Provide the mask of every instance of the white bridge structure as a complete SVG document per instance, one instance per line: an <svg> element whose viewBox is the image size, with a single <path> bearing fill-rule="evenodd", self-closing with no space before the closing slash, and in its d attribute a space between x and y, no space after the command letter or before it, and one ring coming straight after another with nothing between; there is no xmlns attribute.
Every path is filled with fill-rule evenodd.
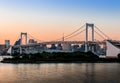
<svg viewBox="0 0 120 83"><path fill-rule="evenodd" d="M107 57L117 58L120 53L120 41L106 41L107 51L106 49L107 53L106 51Z"/></svg>
<svg viewBox="0 0 120 83"><path fill-rule="evenodd" d="M17 53L21 54L25 53L28 54L33 53L34 55L34 53L51 52L77 52L75 51L86 52L91 51L96 54L99 55L105 55L109 57L110 55L110 57L115 56L116 58L119 53L120 55L120 41L114 41L112 40L104 33L97 27L93 24L89 23L86 23L86 24L82 26L78 29L67 35L62 37L62 38L52 41L42 41L37 39L25 32L26 33L21 32L20 37L16 42L8 51L8 53L12 54ZM69 39L78 35L84 32L85 30L85 38L86 36L85 41L66 41L64 40ZM102 39L103 37L103 41L96 41L95 38L95 34L99 35ZM88 31L90 27L92 30L92 40L87 40L89 39L89 35ZM23 45L23 40L25 41ZM32 38L29 38L30 36ZM24 38L26 39L23 39ZM29 39L29 42L28 40ZM39 41L41 42L38 42ZM112 43L113 42L115 43Z"/></svg>

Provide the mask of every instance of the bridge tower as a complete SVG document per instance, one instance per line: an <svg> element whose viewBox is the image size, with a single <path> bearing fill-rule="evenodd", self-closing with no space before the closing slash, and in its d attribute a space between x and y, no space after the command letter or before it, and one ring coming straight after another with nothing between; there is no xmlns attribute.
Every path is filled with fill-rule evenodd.
<svg viewBox="0 0 120 83"><path fill-rule="evenodd" d="M25 45L27 45L27 33L25 33L21 32L20 37L20 54L22 54L22 45L23 35L25 38Z"/></svg>
<svg viewBox="0 0 120 83"><path fill-rule="evenodd" d="M25 33L21 32L20 39L21 39L20 44L21 45L22 45L23 35L25 38L25 44L27 44L27 33Z"/></svg>
<svg viewBox="0 0 120 83"><path fill-rule="evenodd" d="M88 29L91 28L92 28L92 42L94 42L94 24L92 24L86 23L86 34L85 47L85 52L89 51L88 50Z"/></svg>

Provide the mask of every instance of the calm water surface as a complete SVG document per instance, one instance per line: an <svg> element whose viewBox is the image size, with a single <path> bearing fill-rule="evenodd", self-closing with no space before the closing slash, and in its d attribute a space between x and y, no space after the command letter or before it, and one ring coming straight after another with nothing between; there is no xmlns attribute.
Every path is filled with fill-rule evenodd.
<svg viewBox="0 0 120 83"><path fill-rule="evenodd" d="M67 64L63 63L53 63L49 64L45 63L39 64L10 64L0 63L0 83L120 83L120 64L118 63L71 63Z"/></svg>

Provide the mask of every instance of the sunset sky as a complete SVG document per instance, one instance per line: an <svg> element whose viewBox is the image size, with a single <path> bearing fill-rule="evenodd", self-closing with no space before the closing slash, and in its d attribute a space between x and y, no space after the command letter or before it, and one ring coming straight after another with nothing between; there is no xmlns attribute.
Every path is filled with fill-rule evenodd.
<svg viewBox="0 0 120 83"><path fill-rule="evenodd" d="M115 40L120 40L120 0L0 0L0 44L3 44L5 39L9 39L11 41L11 45L12 44L19 38L20 32L26 32L31 35L40 40L44 40L46 41L58 39L62 37L63 33L66 35L72 32L77 29L81 26L85 24L86 22L90 23L94 23L100 29L111 38ZM79 35L69 40L84 40L85 36L84 34L80 35ZM100 39L97 35L95 39L99 40Z"/></svg>

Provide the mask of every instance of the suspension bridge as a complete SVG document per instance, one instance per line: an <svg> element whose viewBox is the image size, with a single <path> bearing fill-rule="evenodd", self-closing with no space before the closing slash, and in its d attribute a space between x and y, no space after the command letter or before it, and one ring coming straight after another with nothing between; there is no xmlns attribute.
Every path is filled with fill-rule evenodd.
<svg viewBox="0 0 120 83"><path fill-rule="evenodd" d="M79 51L84 52L91 51L96 54L99 55L106 55L106 48L107 50L106 42L107 40L112 41L110 37L108 36L101 30L96 26L95 25L90 23L87 23L85 24L69 34L64 36L61 38L56 39L52 41L46 41L40 40L27 33L21 32L20 36L13 46L12 47L11 49L13 49L12 52L13 53L21 53L19 54L25 53L29 54L30 53L40 53L45 51L48 52L46 51L53 52L70 52ZM67 40L75 37L83 33L84 33L85 33L85 41L65 41ZM95 40L95 35L97 35L103 39L104 40L100 41ZM114 43L116 46L120 44L120 41L114 41ZM91 28L91 34L89 34L89 28ZM89 35L91 35L91 40L89 40ZM23 41L24 39L24 43L23 45Z"/></svg>

